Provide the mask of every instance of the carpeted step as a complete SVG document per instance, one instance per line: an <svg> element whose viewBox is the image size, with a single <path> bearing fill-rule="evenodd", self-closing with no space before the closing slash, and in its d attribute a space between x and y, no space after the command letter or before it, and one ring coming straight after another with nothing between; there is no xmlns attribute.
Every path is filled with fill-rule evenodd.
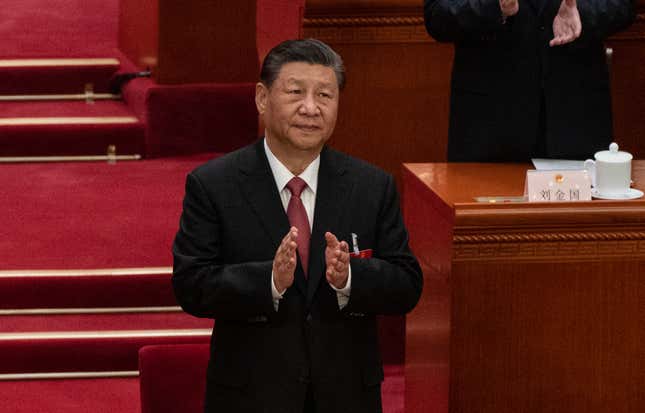
<svg viewBox="0 0 645 413"><path fill-rule="evenodd" d="M0 381L0 413L116 413L140 413L139 379L135 377L110 377L106 378L54 379Z"/></svg>
<svg viewBox="0 0 645 413"><path fill-rule="evenodd" d="M111 165L104 162L41 164L4 164L0 176L0 183L4 196L2 203L3 231L11 236L0 237L0 260L3 270L144 267L172 266L171 245L179 223L186 176L192 169L215 155L209 154L182 158L149 159L137 162L119 162Z"/></svg>
<svg viewBox="0 0 645 413"><path fill-rule="evenodd" d="M120 67L119 59L113 58L41 58L39 59L0 59L0 95L27 95L50 94L81 94L85 92L88 84L95 93L108 93L110 79Z"/></svg>
<svg viewBox="0 0 645 413"><path fill-rule="evenodd" d="M49 315L29 316L0 316L0 374L48 373L53 372L124 371L137 370L137 352L143 345L160 344L208 343L214 320L196 318L181 312L162 313L102 314Z"/></svg>
<svg viewBox="0 0 645 413"><path fill-rule="evenodd" d="M2 24L0 24L0 56L9 58L24 57L84 57L91 56L95 57L112 56L110 52L118 47L119 1L115 0L2 0Z"/></svg>
<svg viewBox="0 0 645 413"><path fill-rule="evenodd" d="M106 331L94 332L23 333L0 334L0 374L14 374L79 371L115 371L137 370L137 351L145 345L162 344L175 344L208 343L210 336L210 329L187 330L183 329L170 330L124 331L110 332Z"/></svg>
<svg viewBox="0 0 645 413"><path fill-rule="evenodd" d="M108 146L115 145L117 154L142 154L144 149L144 126L122 101L98 101L90 104L83 102L63 102L0 102L0 156L106 155Z"/></svg>
<svg viewBox="0 0 645 413"><path fill-rule="evenodd" d="M157 268L136 268L81 270L36 270L0 271L0 309L63 309L86 308L139 307L177 306L170 280L172 267L159 267Z"/></svg>

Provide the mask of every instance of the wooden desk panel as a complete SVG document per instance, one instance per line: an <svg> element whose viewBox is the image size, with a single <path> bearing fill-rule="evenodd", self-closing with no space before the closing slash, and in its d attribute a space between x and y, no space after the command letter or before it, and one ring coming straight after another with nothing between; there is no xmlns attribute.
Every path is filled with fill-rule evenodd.
<svg viewBox="0 0 645 413"><path fill-rule="evenodd" d="M645 199L621 202L605 201L559 204L530 204L494 205L473 203L471 197L482 195L515 195L523 189L524 165L411 164L404 167L404 210L412 247L422 263L426 285L420 305L408 316L406 342L406 412L640 412L645 404L645 351L641 349L645 335ZM634 164L634 181L644 183L643 161Z"/></svg>

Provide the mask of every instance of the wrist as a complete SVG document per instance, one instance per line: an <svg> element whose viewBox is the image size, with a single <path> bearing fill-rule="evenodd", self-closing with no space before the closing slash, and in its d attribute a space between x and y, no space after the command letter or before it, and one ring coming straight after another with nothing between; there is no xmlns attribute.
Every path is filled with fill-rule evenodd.
<svg viewBox="0 0 645 413"><path fill-rule="evenodd" d="M346 288L347 287L349 276L344 276L346 277L330 280L330 282L331 286L336 290L342 290Z"/></svg>
<svg viewBox="0 0 645 413"><path fill-rule="evenodd" d="M274 278L274 286L277 293L281 295L284 291L284 289L282 285L276 280Z"/></svg>

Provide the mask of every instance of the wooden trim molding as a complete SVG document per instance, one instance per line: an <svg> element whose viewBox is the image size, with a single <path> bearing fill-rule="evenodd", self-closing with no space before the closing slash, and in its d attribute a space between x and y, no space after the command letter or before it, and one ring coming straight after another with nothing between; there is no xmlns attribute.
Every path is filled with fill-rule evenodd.
<svg viewBox="0 0 645 413"><path fill-rule="evenodd" d="M501 261L509 262L518 261L559 262L566 261L570 262L583 261L602 261L608 258L624 260L641 260L645 258L645 241L590 241L588 242L571 242L559 243L555 242L535 243L462 244L456 245L453 251L454 262L477 261Z"/></svg>
<svg viewBox="0 0 645 413"><path fill-rule="evenodd" d="M419 0L306 0L305 17L353 16L414 15L422 16L423 12L423 2Z"/></svg>
<svg viewBox="0 0 645 413"><path fill-rule="evenodd" d="M488 243L538 242L580 241L635 240L645 240L645 232L639 231L633 232L595 232L573 233L533 233L509 234L454 235L453 242L457 244Z"/></svg>
<svg viewBox="0 0 645 413"><path fill-rule="evenodd" d="M427 34L424 24L423 11L421 3L405 0L387 0L371 2L363 2L357 1L341 2L325 0L316 1L308 0L307 4L306 13L303 24L306 37L313 37L332 44L402 43L430 43L435 41Z"/></svg>
<svg viewBox="0 0 645 413"><path fill-rule="evenodd" d="M324 17L304 18L304 27L327 27L331 26L335 27L360 26L390 26L413 25L424 25L424 18L421 16L398 16L394 17L384 16L378 17Z"/></svg>
<svg viewBox="0 0 645 413"><path fill-rule="evenodd" d="M316 38L331 44L357 44L380 43L432 43L436 41L427 34L424 24L413 24L407 25L393 24L391 25L358 25L336 26L309 26L305 25L305 32L306 36Z"/></svg>
<svg viewBox="0 0 645 413"><path fill-rule="evenodd" d="M622 260L633 260L645 258L645 232L610 232L523 234L454 236L453 257L455 262L478 261L527 261L548 262L557 260L559 262L593 261L607 259L607 257L618 258Z"/></svg>

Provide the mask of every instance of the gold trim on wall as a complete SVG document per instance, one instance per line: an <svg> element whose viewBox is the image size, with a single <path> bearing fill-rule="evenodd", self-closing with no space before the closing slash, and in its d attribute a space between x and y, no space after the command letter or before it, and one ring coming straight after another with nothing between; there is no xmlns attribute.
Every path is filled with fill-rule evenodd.
<svg viewBox="0 0 645 413"><path fill-rule="evenodd" d="M424 25L424 20L422 16L405 16L401 17L334 17L312 18L304 18L304 27L327 27L332 26L336 27L341 26L388 26L411 25Z"/></svg>

